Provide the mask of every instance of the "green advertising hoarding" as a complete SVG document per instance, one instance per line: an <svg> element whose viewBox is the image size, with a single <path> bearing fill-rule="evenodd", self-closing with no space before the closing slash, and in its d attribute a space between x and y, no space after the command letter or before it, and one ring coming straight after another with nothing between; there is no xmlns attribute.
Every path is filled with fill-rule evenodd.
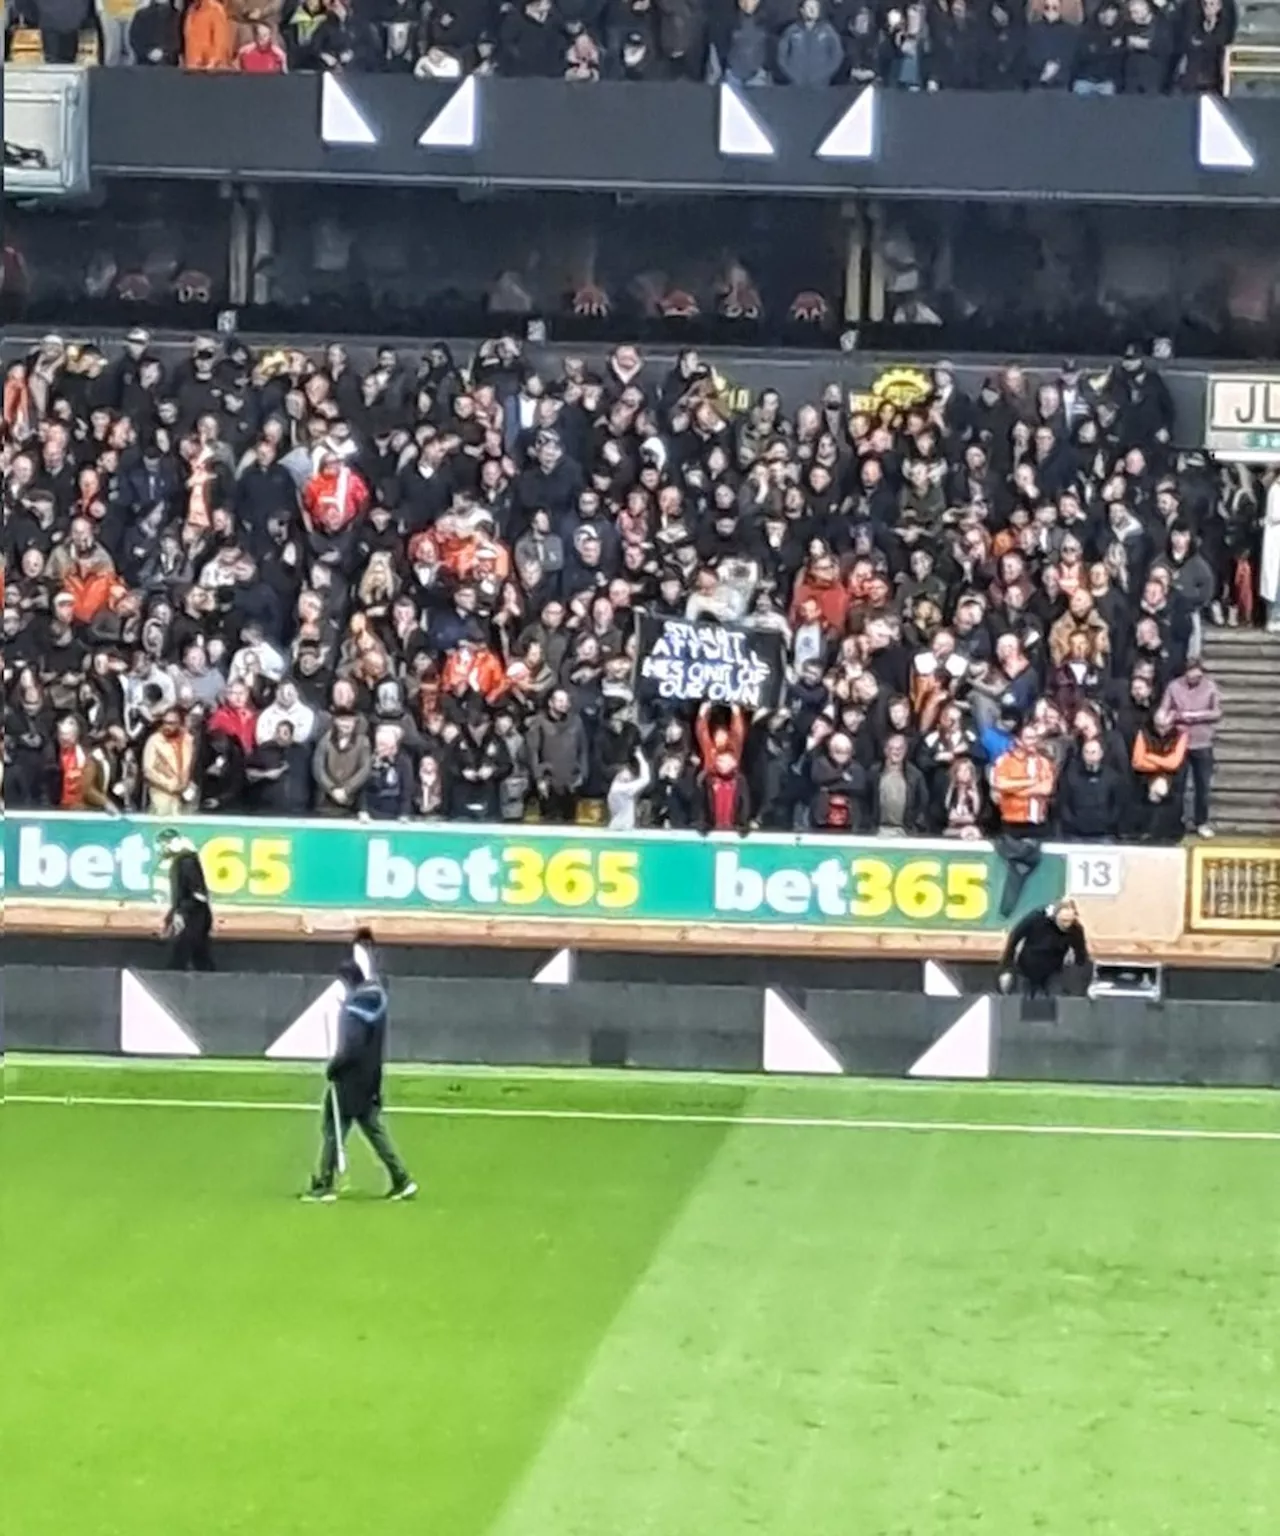
<svg viewBox="0 0 1280 1536"><path fill-rule="evenodd" d="M365 911L680 924L732 923L879 929L995 931L1008 925L998 910L1006 871L987 844L757 834L746 838L654 833L615 834L591 829L260 820L192 818L180 825L199 850L211 893L218 904ZM5 820L5 894L9 901L145 902L164 899L154 840L165 823L151 819L15 813ZM1022 895L1018 910L1062 896L1066 876L1063 857L1047 853Z"/></svg>

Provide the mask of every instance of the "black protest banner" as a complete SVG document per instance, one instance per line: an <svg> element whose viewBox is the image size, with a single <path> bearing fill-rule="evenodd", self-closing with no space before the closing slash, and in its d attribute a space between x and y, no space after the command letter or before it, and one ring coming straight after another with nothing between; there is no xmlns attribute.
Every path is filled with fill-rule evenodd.
<svg viewBox="0 0 1280 1536"><path fill-rule="evenodd" d="M639 619L636 694L640 702L683 701L737 704L747 709L774 708L779 704L785 682L782 638L778 635L705 621L646 617Z"/></svg>

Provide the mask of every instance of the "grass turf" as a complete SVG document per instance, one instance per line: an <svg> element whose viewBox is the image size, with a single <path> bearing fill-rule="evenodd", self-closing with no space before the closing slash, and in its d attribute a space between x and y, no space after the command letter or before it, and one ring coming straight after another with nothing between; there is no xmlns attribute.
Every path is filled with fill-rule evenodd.
<svg viewBox="0 0 1280 1536"><path fill-rule="evenodd" d="M356 1149L351 1193L335 1208L293 1202L313 1155L313 1118L279 1107L315 1097L314 1070L10 1063L0 1140L3 1522L24 1536L212 1536L376 1529L384 1536L697 1536L733 1531L825 1536L926 1536L987 1531L1112 1536L1275 1536L1280 1524L1280 1096L775 1082L646 1076L407 1072L391 1083L392 1130L425 1190L412 1207L380 1203L381 1176ZM1052 1126L1264 1133L1257 1141L1030 1134ZM757 1122L894 1121L898 1128ZM936 1121L1023 1131L901 1128Z"/></svg>

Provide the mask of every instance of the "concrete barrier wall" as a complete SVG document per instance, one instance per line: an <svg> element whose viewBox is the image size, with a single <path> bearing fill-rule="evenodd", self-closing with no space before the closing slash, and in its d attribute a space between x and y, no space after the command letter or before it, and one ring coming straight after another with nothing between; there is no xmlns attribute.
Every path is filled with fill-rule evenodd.
<svg viewBox="0 0 1280 1536"><path fill-rule="evenodd" d="M393 982L390 1054L395 1061L508 1065L586 1065L742 1072L816 1070L860 1076L993 1078L1042 1081L1280 1086L1280 1011L1272 1002L1136 1002L1060 998L1046 1007L982 995L943 999L906 992L671 984L663 981L576 981L560 987L522 980L400 977ZM6 1050L322 1059L333 1040L332 984L325 977L302 973L182 975L101 968L44 968L10 965L3 972Z"/></svg>

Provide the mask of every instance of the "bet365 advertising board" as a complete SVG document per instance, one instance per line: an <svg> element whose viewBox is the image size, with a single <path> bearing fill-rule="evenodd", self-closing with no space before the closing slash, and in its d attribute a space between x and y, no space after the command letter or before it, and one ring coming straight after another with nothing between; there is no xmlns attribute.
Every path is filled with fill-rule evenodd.
<svg viewBox="0 0 1280 1536"><path fill-rule="evenodd" d="M756 834L746 837L656 833L620 834L577 828L543 829L533 825L479 826L187 818L180 825L199 851L214 903L239 906L586 920L601 923L741 924L898 930L995 931L1008 926L1000 911L1006 866L987 844ZM5 898L18 902L146 903L163 896L155 837L166 823L145 818L15 813L5 817ZM1021 895L1018 911L1063 895L1067 860L1048 851Z"/></svg>

